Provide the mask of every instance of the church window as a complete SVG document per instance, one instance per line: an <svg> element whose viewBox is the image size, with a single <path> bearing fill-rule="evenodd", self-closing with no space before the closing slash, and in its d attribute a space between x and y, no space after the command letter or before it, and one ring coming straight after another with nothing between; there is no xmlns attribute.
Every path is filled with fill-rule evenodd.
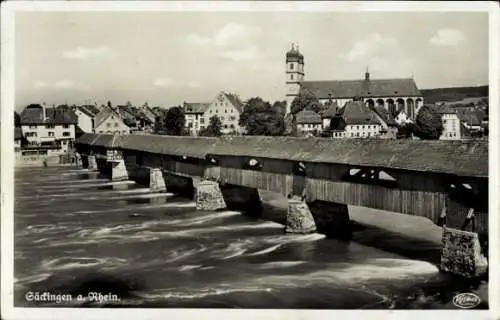
<svg viewBox="0 0 500 320"><path fill-rule="evenodd" d="M290 68L292 71L294 66L293 63L290 63Z"/></svg>
<svg viewBox="0 0 500 320"><path fill-rule="evenodd" d="M292 73L290 76L292 81L294 78Z"/></svg>
<svg viewBox="0 0 500 320"><path fill-rule="evenodd" d="M359 137L359 132L357 132L356 136Z"/></svg>
<svg viewBox="0 0 500 320"><path fill-rule="evenodd" d="M225 113L227 113L227 109L225 109Z"/></svg>

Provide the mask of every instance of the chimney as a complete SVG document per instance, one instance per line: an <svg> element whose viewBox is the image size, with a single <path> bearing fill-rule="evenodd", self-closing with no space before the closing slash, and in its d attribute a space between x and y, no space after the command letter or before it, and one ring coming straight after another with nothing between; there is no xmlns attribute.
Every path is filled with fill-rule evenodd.
<svg viewBox="0 0 500 320"><path fill-rule="evenodd" d="M46 114L46 104L44 101L42 104L42 119L45 123L47 117Z"/></svg>

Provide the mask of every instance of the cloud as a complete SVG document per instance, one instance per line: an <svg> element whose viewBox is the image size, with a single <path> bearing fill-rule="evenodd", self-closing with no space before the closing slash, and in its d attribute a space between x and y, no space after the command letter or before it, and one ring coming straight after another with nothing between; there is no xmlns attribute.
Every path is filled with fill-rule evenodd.
<svg viewBox="0 0 500 320"><path fill-rule="evenodd" d="M65 79L55 82L48 82L42 81L35 83L34 87L38 89L57 89L55 90L64 89L70 89L87 90L88 88L89 87L79 84L75 83L73 80L69 79Z"/></svg>
<svg viewBox="0 0 500 320"><path fill-rule="evenodd" d="M78 47L74 49L63 52L63 56L67 59L78 60L84 60L94 58L108 58L112 56L113 52L111 48L107 46L97 46L99 47L88 48L82 47Z"/></svg>
<svg viewBox="0 0 500 320"><path fill-rule="evenodd" d="M262 31L260 27L246 25L242 24L234 23L230 23L215 32L212 36L204 37L194 33L189 34L185 40L190 44L199 46L212 45L218 47L224 47L241 44L261 34Z"/></svg>
<svg viewBox="0 0 500 320"><path fill-rule="evenodd" d="M378 76L384 74L395 76L398 75L405 76L409 76L414 68L414 62L410 55L406 54L399 44L396 38L385 37L377 33L371 33L365 37L354 42L353 46L348 52L339 54L338 57L350 63L369 67L370 71L377 71Z"/></svg>
<svg viewBox="0 0 500 320"><path fill-rule="evenodd" d="M199 88L201 85L197 82L189 82L188 85L188 87L193 88Z"/></svg>
<svg viewBox="0 0 500 320"><path fill-rule="evenodd" d="M465 36L463 32L459 30L455 29L452 29L446 28L444 29L440 29L434 36L429 39L429 43L439 46L455 46L459 44L461 42L465 41Z"/></svg>
<svg viewBox="0 0 500 320"><path fill-rule="evenodd" d="M253 59L257 57L259 52L257 48L258 47L250 47L248 48L242 49L228 50L220 53L219 56L223 58L235 61L249 60Z"/></svg>
<svg viewBox="0 0 500 320"><path fill-rule="evenodd" d="M154 85L158 87L169 87L175 85L175 81L173 79L169 78L158 78L154 81Z"/></svg>

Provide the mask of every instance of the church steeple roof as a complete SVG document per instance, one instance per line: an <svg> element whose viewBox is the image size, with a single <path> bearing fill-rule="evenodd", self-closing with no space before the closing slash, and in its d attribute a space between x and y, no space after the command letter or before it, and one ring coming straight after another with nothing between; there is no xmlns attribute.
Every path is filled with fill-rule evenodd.
<svg viewBox="0 0 500 320"><path fill-rule="evenodd" d="M298 45L292 43L291 48L286 54L286 61L289 62L298 62L303 63L304 61L304 56L300 53Z"/></svg>

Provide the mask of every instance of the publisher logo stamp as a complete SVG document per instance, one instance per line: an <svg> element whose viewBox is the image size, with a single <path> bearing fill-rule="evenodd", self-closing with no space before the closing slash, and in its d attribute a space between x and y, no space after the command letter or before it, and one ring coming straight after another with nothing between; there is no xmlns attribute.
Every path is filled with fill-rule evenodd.
<svg viewBox="0 0 500 320"><path fill-rule="evenodd" d="M481 298L477 295L473 293L461 293L454 296L454 297L452 301L455 306L459 308L466 309L474 308L474 307L478 306L481 302Z"/></svg>

